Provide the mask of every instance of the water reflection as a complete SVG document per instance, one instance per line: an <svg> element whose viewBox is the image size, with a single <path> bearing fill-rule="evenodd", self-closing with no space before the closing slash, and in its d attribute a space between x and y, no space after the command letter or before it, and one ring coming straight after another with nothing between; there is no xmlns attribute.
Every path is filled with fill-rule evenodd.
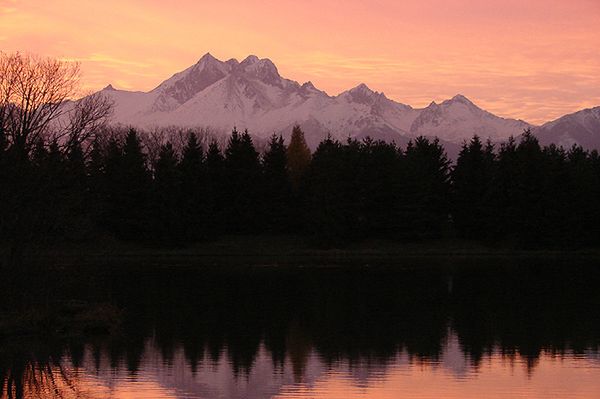
<svg viewBox="0 0 600 399"><path fill-rule="evenodd" d="M273 362L271 353L261 343L251 368L242 375L236 374L236 367L230 356L224 355L217 362L210 361L208 350L203 359L192 368L182 346L176 346L169 360L163 357L159 345L151 339L147 340L136 373L129 372L126 362L113 363L108 351L101 351L99 359L93 346L87 345L79 365L74 365L71 357L67 353L59 364L41 367L34 365L25 373L25 383L21 392L23 397L104 398L255 398L357 398L438 397L456 398L547 397L596 397L600 389L600 359L593 353L576 356L572 354L557 356L545 351L540 354L535 371L531 371L528 359L520 355L503 355L499 349L486 356L476 369L464 355L455 336L450 335L438 360L432 361L412 357L404 351L400 351L383 363L368 360L353 362L342 359L329 364L315 351L308 352L303 361L303 372L299 376L293 360L289 355L280 365Z"/></svg>
<svg viewBox="0 0 600 399"><path fill-rule="evenodd" d="M279 398L494 397L595 397L600 390L600 319L598 314L600 273L591 265L528 263L501 265L466 264L447 266L320 268L289 269L249 268L232 272L123 268L116 277L111 272L60 292L89 300L112 300L126 309L127 317L120 333L112 337L19 347L0 359L0 379L4 381L2 397L36 397Z"/></svg>

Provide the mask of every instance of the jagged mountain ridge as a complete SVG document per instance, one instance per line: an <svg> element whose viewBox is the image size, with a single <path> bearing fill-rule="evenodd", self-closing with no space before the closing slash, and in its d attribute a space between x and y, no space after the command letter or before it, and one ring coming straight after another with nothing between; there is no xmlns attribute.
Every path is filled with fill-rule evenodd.
<svg viewBox="0 0 600 399"><path fill-rule="evenodd" d="M361 138L367 136L403 143L419 135L439 137L442 142L458 144L476 134L483 138L498 141L521 134L525 128L536 128L524 121L498 117L478 107L461 94L439 104L433 102L425 108L417 109L390 99L382 93L371 90L363 84L332 97L309 82L303 84L281 77L275 65L268 58L261 59L252 55L240 62L235 59L221 61L207 53L195 64L169 78L149 92L135 92L115 89L109 85L102 91L114 100L115 108L112 122L143 127L172 125L185 126L207 126L227 132L234 126L251 131L254 136L267 137L274 133L289 135L292 126L297 123L303 127L309 143L313 147L328 134L341 139L349 137Z"/></svg>

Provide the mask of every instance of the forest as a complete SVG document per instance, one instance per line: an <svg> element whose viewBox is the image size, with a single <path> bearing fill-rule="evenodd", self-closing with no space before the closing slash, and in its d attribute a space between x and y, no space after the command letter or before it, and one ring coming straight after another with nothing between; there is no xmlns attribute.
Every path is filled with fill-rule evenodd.
<svg viewBox="0 0 600 399"><path fill-rule="evenodd" d="M403 148L393 143L370 139L340 141L327 136L313 152L307 146L301 126L293 126L288 144L281 135L273 135L268 142L234 128L229 136L202 129L165 127L146 130L110 124L114 104L99 92L73 101L80 91L78 63L17 53L0 53L0 250L14 261L31 248L55 247L59 243L106 242L110 240L159 247L181 247L229 236L290 236L303 238L314 247L343 247L368 239L407 241L457 239L510 248L572 248L597 246L600 239L600 158L597 150L589 151L577 146L567 149L551 145L543 147L529 130L498 145L475 136L465 142L456 160L450 160L437 138L415 137Z"/></svg>
<svg viewBox="0 0 600 399"><path fill-rule="evenodd" d="M169 247L180 247L226 235L295 234L320 247L346 246L363 239L419 240L458 238L494 245L527 248L596 246L600 237L600 156L575 145L567 150L553 145L542 147L530 131L497 146L476 136L464 144L454 164L436 139L416 137L403 149L392 143L368 139L340 142L327 136L312 154L305 142L301 127L295 126L289 144L279 135L273 135L261 153L257 150L249 133L233 130L226 143L200 139L196 131L186 132L184 144L177 146L167 140L150 152L146 132L130 128L114 129L95 135L86 147L76 140L67 146L40 138L25 155L0 132L0 237L15 257L29 245L52 245L58 242L92 241L109 236L121 241Z"/></svg>

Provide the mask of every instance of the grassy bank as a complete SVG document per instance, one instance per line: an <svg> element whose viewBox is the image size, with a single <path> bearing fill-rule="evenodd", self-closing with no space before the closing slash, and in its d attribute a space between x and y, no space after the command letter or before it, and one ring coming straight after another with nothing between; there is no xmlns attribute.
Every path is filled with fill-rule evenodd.
<svg viewBox="0 0 600 399"><path fill-rule="evenodd" d="M240 264L249 265L292 265L354 263L391 263L421 259L445 259L528 258L550 259L573 258L593 259L600 258L600 249L591 248L569 249L558 248L552 249L518 249L504 244L486 245L471 241L445 239L415 242L384 240L369 240L326 249L320 247L302 237L290 236L230 236L179 248L167 248L157 245L143 245L104 239L76 245L72 244L26 251L26 261L42 265L67 266L76 265L80 266L113 263L140 263L159 266Z"/></svg>
<svg viewBox="0 0 600 399"><path fill-rule="evenodd" d="M86 337L97 335L107 335L114 334L118 331L122 318L122 311L113 305L105 303L89 303L82 301L71 300L67 301L55 301L40 305L31 305L0 311L0 343L15 337L25 340L42 338L47 339L70 339Z"/></svg>

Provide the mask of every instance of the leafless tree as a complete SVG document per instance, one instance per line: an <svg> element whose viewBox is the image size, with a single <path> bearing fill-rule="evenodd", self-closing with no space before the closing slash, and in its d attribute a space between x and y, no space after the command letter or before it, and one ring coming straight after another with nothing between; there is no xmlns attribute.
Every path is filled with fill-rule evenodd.
<svg viewBox="0 0 600 399"><path fill-rule="evenodd" d="M112 108L110 100L101 94L95 94L76 101L70 101L79 91L80 68L78 63L40 57L18 53L8 54L0 52L0 126L16 152L26 157L33 145L41 139L48 138L57 139L63 147L67 148L76 142L81 142L89 138L94 130L110 115Z"/></svg>
<svg viewBox="0 0 600 399"><path fill-rule="evenodd" d="M70 212L69 203L46 203L43 199L46 192L57 184L53 177L48 177L38 173L33 173L27 162L34 147L41 143L45 145L55 141L65 153L75 145L90 139L111 114L112 104L103 94L93 94L76 101L71 99L79 93L80 68L77 63L16 53L8 54L0 52L0 132L7 142L2 145L10 149L10 161L3 164L3 180L0 189L0 232L9 249L9 264L18 263L25 246L32 242L40 242L47 237L51 237Z"/></svg>
<svg viewBox="0 0 600 399"><path fill-rule="evenodd" d="M74 145L90 141L101 129L107 123L107 117L111 115L113 106L112 101L106 96L99 92L89 95L73 103L70 109L66 111L66 122L54 130L53 139L60 143L64 149L68 150Z"/></svg>

